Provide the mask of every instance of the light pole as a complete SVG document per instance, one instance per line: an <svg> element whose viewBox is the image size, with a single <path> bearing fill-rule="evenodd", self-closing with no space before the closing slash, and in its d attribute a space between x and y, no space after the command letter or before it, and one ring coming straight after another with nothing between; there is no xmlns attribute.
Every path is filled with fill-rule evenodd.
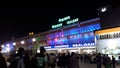
<svg viewBox="0 0 120 68"><path fill-rule="evenodd" d="M29 54L31 54L31 48L29 47L31 47L29 39L30 41L34 34L34 32L30 32L28 36L27 37L27 49ZM37 40L33 39L32 38L32 42L35 42Z"/></svg>

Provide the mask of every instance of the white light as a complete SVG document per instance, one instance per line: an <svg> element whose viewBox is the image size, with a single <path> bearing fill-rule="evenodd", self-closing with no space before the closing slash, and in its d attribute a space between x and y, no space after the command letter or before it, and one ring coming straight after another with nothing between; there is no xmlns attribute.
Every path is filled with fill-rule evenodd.
<svg viewBox="0 0 120 68"><path fill-rule="evenodd" d="M10 45L11 44L7 44L8 48Z"/></svg>
<svg viewBox="0 0 120 68"><path fill-rule="evenodd" d="M90 43L87 44L90 45Z"/></svg>
<svg viewBox="0 0 120 68"><path fill-rule="evenodd" d="M37 50L37 53L40 53L40 50Z"/></svg>
<svg viewBox="0 0 120 68"><path fill-rule="evenodd" d="M8 48L5 49L9 52L10 50L9 46Z"/></svg>
<svg viewBox="0 0 120 68"><path fill-rule="evenodd" d="M100 10L103 12L104 12L108 9L105 7Z"/></svg>
<svg viewBox="0 0 120 68"><path fill-rule="evenodd" d="M3 48L4 48L4 45L0 46Z"/></svg>
<svg viewBox="0 0 120 68"><path fill-rule="evenodd" d="M21 40L21 44L24 44L26 42L22 41Z"/></svg>
<svg viewBox="0 0 120 68"><path fill-rule="evenodd" d="M37 40L34 38L31 40L34 42Z"/></svg>
<svg viewBox="0 0 120 68"><path fill-rule="evenodd" d="M14 41L13 45L15 46L16 44Z"/></svg>
<svg viewBox="0 0 120 68"><path fill-rule="evenodd" d="M19 51L16 51L16 55L18 52Z"/></svg>
<svg viewBox="0 0 120 68"><path fill-rule="evenodd" d="M88 53L90 53L92 51L88 49L87 52Z"/></svg>

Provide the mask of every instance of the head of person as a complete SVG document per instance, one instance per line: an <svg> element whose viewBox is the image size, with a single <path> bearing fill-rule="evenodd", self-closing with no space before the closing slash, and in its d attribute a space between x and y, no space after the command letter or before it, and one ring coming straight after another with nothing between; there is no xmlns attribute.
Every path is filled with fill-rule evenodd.
<svg viewBox="0 0 120 68"><path fill-rule="evenodd" d="M23 55L25 51L24 48L20 47L18 50L18 54Z"/></svg>
<svg viewBox="0 0 120 68"><path fill-rule="evenodd" d="M101 55L101 53L98 53L98 55Z"/></svg>
<svg viewBox="0 0 120 68"><path fill-rule="evenodd" d="M46 49L44 47L40 47L40 53L41 53L45 54L46 53Z"/></svg>
<svg viewBox="0 0 120 68"><path fill-rule="evenodd" d="M72 51L71 56L75 55L74 51L73 53Z"/></svg>

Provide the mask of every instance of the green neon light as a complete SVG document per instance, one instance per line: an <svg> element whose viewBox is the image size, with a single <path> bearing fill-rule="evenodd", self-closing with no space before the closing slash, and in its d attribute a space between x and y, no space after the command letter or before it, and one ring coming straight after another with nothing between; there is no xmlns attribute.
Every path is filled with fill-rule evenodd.
<svg viewBox="0 0 120 68"><path fill-rule="evenodd" d="M70 16L69 16L62 18L58 20L58 22L62 22L66 20L70 19Z"/></svg>
<svg viewBox="0 0 120 68"><path fill-rule="evenodd" d="M78 22L79 19L77 18L74 19L66 22L66 24L71 24L77 22Z"/></svg>
<svg viewBox="0 0 120 68"><path fill-rule="evenodd" d="M61 21L61 23L54 25L52 25L52 29L62 27L62 26L72 24L79 21L79 19L77 18L71 20L67 20L70 19L70 16L68 16L63 18L62 18L58 20L60 23ZM66 23L64 22L62 21L66 21Z"/></svg>
<svg viewBox="0 0 120 68"><path fill-rule="evenodd" d="M57 28L62 26L62 23L58 23L60 24L52 25L52 28Z"/></svg>

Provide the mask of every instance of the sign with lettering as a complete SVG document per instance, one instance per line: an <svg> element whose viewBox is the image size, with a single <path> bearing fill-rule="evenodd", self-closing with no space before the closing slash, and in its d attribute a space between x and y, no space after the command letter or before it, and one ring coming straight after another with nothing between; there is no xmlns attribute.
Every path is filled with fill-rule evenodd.
<svg viewBox="0 0 120 68"><path fill-rule="evenodd" d="M62 18L58 20L58 22L62 22L67 20L70 19L70 16L69 16Z"/></svg>
<svg viewBox="0 0 120 68"><path fill-rule="evenodd" d="M52 24L52 28L57 28L62 26L64 24L60 23L59 24L53 25Z"/></svg>
<svg viewBox="0 0 120 68"><path fill-rule="evenodd" d="M73 44L67 45L63 45L51 46L45 46L45 49L58 48L70 48L74 47L72 48L81 47L86 47L91 46L95 46L95 43L86 43L82 44Z"/></svg>
<svg viewBox="0 0 120 68"><path fill-rule="evenodd" d="M58 28L63 26L66 25L73 24L79 21L79 19L77 18L70 20L69 21L70 17L71 16L69 16L59 19L58 20L58 24L52 25L52 29Z"/></svg>
<svg viewBox="0 0 120 68"><path fill-rule="evenodd" d="M76 22L78 22L79 19L77 18L74 19L66 22L66 24L72 24Z"/></svg>

